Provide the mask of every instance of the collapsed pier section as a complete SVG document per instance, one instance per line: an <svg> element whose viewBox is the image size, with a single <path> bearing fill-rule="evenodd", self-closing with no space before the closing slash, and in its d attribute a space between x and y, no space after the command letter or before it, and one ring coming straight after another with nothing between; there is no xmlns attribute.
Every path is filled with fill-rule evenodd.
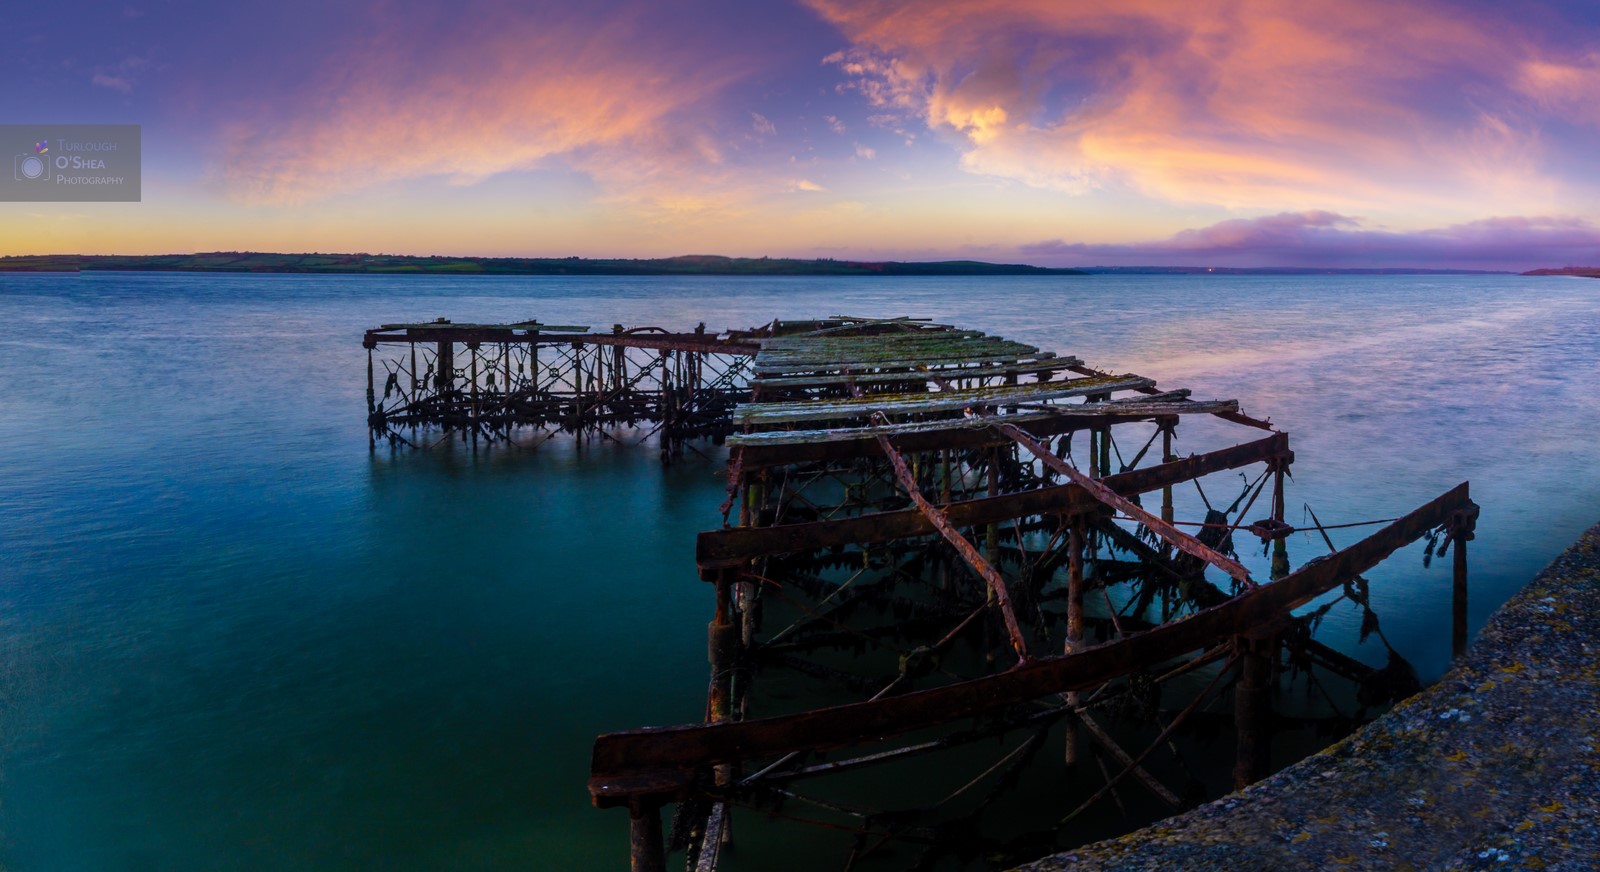
<svg viewBox="0 0 1600 872"><path fill-rule="evenodd" d="M1252 783L1268 770L1277 696L1292 682L1344 682L1365 711L1415 690L1407 665L1373 669L1312 638L1320 615L1295 616L1294 610L1341 586L1355 606L1367 610L1363 572L1418 538L1456 543L1458 585L1465 590L1464 546L1476 514L1464 483L1354 545L1290 571L1284 484L1294 458L1286 437L1228 400L1200 400L1137 375L1100 372L1075 359L947 324L843 318L775 325L757 341L748 401L734 409L724 527L699 536L699 573L717 590L707 643L711 669L705 723L607 734L595 742L590 787L596 806L630 808L634 868L659 869L667 847L684 850L690 869L714 870L732 837L734 809L852 836L842 848L844 868L860 868L892 844L914 851L916 868L963 856L1025 856L1071 834L1073 820L1132 791L1175 811L1192 801L1195 785L1175 781L1193 768L1176 741L1225 705L1234 735L1233 787ZM1098 788L1075 776L1061 791L1063 818L1046 832L1007 833L1004 803L1051 736L1067 772L1103 772ZM928 771L969 766L936 802L917 789L877 805L862 802L859 775L881 769L883 784L906 778L914 759ZM1194 415L1233 423L1248 440L1181 457L1174 444L1181 420ZM1236 557L1235 532L1272 553L1270 579L1255 579ZM1246 484L1235 500L1207 499L1200 478L1243 470ZM1176 519L1174 489L1193 485L1205 505L1203 518ZM984 742L1005 744L982 763L963 758ZM669 839L659 820L665 804L677 804ZM776 678L781 694L761 693Z"/></svg>

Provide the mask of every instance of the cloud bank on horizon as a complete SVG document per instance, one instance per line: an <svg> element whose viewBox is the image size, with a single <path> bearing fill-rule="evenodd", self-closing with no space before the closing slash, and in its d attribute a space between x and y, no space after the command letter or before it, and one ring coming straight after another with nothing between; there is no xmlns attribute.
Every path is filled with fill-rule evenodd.
<svg viewBox="0 0 1600 872"><path fill-rule="evenodd" d="M1143 243L1099 244L1053 240L1022 245L1020 252L1037 258L1083 265L1126 266L1131 265L1174 266L1390 268L1446 263L1456 268L1493 270L1524 261L1569 265L1595 256L1600 250L1600 228L1585 219L1570 217L1531 217L1491 218L1448 227L1403 233L1364 228L1360 220L1324 210L1299 213L1283 213L1251 219L1230 219L1205 227L1181 231L1166 239Z"/></svg>
<svg viewBox="0 0 1600 872"><path fill-rule="evenodd" d="M1120 0L804 0L758 4L701 0L667 9L644 0L607 0L579 7L551 2L389 0L338 6L291 0L266 9L212 10L190 0L143 8L121 2L70 22L41 8L17 14L18 47L0 62L18 85L11 121L98 120L146 125L146 202L131 210L15 208L0 213L0 252L295 248L496 254L660 255L690 251L811 256L1020 259L1053 264L1127 263L1514 268L1599 261L1600 99L1600 12L1585 4L1346 0Z"/></svg>

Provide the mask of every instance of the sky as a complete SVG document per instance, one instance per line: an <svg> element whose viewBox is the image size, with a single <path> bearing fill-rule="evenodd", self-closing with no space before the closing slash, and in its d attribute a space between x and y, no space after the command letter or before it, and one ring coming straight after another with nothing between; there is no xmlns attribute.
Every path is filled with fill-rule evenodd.
<svg viewBox="0 0 1600 872"><path fill-rule="evenodd" d="M1358 0L598 0L584 3L507 0L234 3L82 0L71 4L12 4L0 29L0 123L135 123L143 126L143 202L90 204L0 203L0 254L259 250L510 256L650 257L689 254L924 260L963 258L1048 265L1133 265L1527 268L1600 262L1600 3Z"/></svg>

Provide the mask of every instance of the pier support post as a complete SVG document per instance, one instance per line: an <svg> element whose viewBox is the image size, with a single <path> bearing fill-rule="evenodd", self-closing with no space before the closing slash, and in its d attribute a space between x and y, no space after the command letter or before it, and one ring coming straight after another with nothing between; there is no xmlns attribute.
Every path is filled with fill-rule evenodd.
<svg viewBox="0 0 1600 872"><path fill-rule="evenodd" d="M1276 639L1239 636L1235 641L1240 661L1239 676L1234 692L1235 724L1237 733L1236 762L1233 774L1234 789L1242 789L1266 776L1270 767L1270 718Z"/></svg>
<svg viewBox="0 0 1600 872"><path fill-rule="evenodd" d="M376 432L373 426L372 421L376 413L376 404L374 380L374 372L372 346L368 345L367 350L367 389L366 396L368 408L369 434L369 451L375 451L375 438Z"/></svg>
<svg viewBox="0 0 1600 872"><path fill-rule="evenodd" d="M996 447L990 449L987 476L987 495L992 498L998 495L1000 491L998 476L998 467L1000 460L1000 449ZM997 523L989 523L985 529L985 557L991 564L998 563L999 541L999 528Z"/></svg>
<svg viewBox="0 0 1600 872"><path fill-rule="evenodd" d="M1162 433L1162 463L1169 463L1178 459L1172 454L1173 441L1178 420L1177 415L1157 420ZM1168 484L1162 487L1162 500L1161 519L1169 524L1175 520L1172 485ZM1162 557L1170 559L1172 551L1171 543L1162 542Z"/></svg>
<svg viewBox="0 0 1600 872"><path fill-rule="evenodd" d="M1067 626L1064 653L1070 654L1082 648L1084 625L1084 571L1083 558L1086 522L1080 517L1071 522L1069 545L1069 582L1067 604ZM1079 726L1075 715L1069 714L1066 719L1064 761L1070 767L1076 765L1080 757ZM1077 692L1067 693L1066 701L1069 706L1078 706L1080 698Z"/></svg>
<svg viewBox="0 0 1600 872"><path fill-rule="evenodd" d="M577 451L582 452L584 437L583 421L584 407L583 403L585 387L583 357L583 344L574 340L571 344L572 356L572 373L571 380L573 389L571 429L574 435L574 444Z"/></svg>
<svg viewBox="0 0 1600 872"><path fill-rule="evenodd" d="M730 720L731 711L731 667L738 627L731 619L733 589L732 581L725 572L716 581L716 607L713 621L708 625L708 659L712 673L709 706L710 721L714 723Z"/></svg>
<svg viewBox="0 0 1600 872"><path fill-rule="evenodd" d="M1162 431L1162 464L1169 464L1177 459L1173 455L1173 438L1178 430L1178 417L1175 413L1171 418L1158 419L1157 425ZM1179 517L1173 511L1173 486L1166 485L1162 487L1162 521L1168 523L1173 523L1173 518ZM1162 542L1162 557L1170 559L1173 555L1173 547L1170 542Z"/></svg>
<svg viewBox="0 0 1600 872"><path fill-rule="evenodd" d="M474 342L467 342L466 346L470 359L470 418L472 425L472 444L476 446L479 433L479 416L481 408L479 394L479 355L480 343Z"/></svg>
<svg viewBox="0 0 1600 872"><path fill-rule="evenodd" d="M733 675L737 650L739 626L732 620L734 585L729 573L723 573L716 581L716 610L714 618L708 627L708 654L712 675L708 704L708 720L712 723L719 723L733 720ZM726 786L734 781L734 764L724 763L714 766L714 781L719 786ZM731 815L728 815L721 833L722 845L729 845L732 840Z"/></svg>
<svg viewBox="0 0 1600 872"><path fill-rule="evenodd" d="M1280 524L1284 522L1285 510L1285 477L1287 462L1281 458L1275 458L1272 462L1272 469L1274 477L1272 511L1272 519ZM1276 580L1288 575L1290 570L1287 552L1286 537L1279 537L1274 540L1272 548L1272 560L1270 572L1271 579ZM1241 523L1248 522L1248 519L1241 519Z"/></svg>
<svg viewBox="0 0 1600 872"><path fill-rule="evenodd" d="M1468 643L1468 568L1466 543L1475 537L1475 525L1479 510L1475 503L1455 512L1450 523L1453 557L1452 607L1452 651L1454 657L1459 657L1466 651Z"/></svg>
<svg viewBox="0 0 1600 872"><path fill-rule="evenodd" d="M666 856L660 810L662 803L653 797L646 797L630 802L630 872L665 872Z"/></svg>
<svg viewBox="0 0 1600 872"><path fill-rule="evenodd" d="M454 375L454 360L453 353L454 345L452 341L439 341L437 345L437 370L435 376L435 391L442 395L449 391L453 387Z"/></svg>
<svg viewBox="0 0 1600 872"><path fill-rule="evenodd" d="M1467 605L1468 596L1467 575L1467 556L1465 539L1458 537L1453 540L1452 640L1452 657L1459 657L1466 651L1468 634Z"/></svg>

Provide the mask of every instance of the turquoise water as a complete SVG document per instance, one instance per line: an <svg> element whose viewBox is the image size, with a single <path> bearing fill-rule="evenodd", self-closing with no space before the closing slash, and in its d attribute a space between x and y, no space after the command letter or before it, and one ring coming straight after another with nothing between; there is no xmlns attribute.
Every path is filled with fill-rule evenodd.
<svg viewBox="0 0 1600 872"><path fill-rule="evenodd" d="M693 533L716 525L722 486L717 465L696 460L662 471L652 450L554 442L536 452L367 453L361 330L379 323L444 316L459 320L730 327L836 313L910 313L975 326L1210 396L1231 397L1290 432L1297 455L1288 520L1308 501L1326 523L1395 516L1468 478L1483 512L1472 553L1473 626L1600 514L1600 466L1591 457L1600 422L1600 281L1513 277L1130 277L978 279L462 278L87 274L81 277L0 275L0 762L0 864L11 870L618 868L625 860L626 814L591 810L585 791L589 744L603 730L696 720L703 709L709 592L693 572ZM1370 576L1386 635L1429 677L1447 666L1449 572L1424 569L1414 548ZM1290 541L1296 564L1325 550L1300 535Z"/></svg>

